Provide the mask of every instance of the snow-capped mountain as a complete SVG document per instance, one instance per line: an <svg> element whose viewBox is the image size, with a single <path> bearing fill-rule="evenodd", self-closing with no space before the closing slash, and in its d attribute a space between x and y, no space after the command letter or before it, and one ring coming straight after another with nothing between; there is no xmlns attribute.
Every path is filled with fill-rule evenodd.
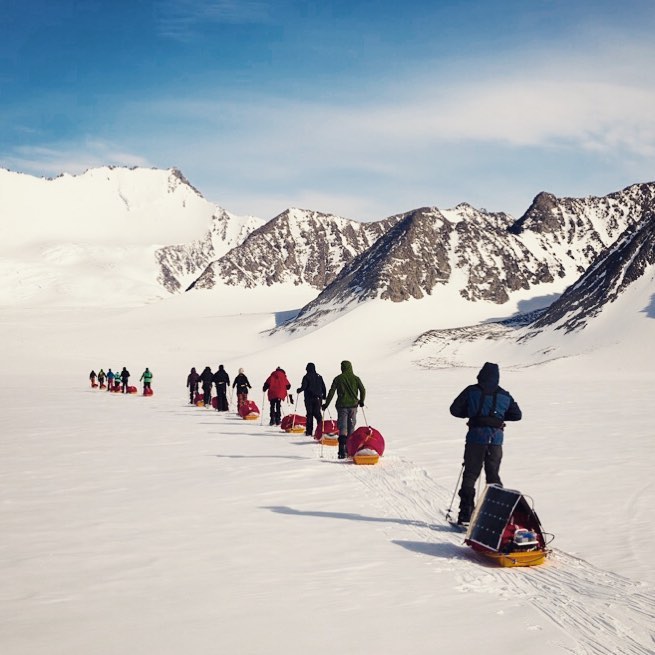
<svg viewBox="0 0 655 655"><path fill-rule="evenodd" d="M38 178L0 169L0 269L4 282L0 294L0 303L7 305L25 302L58 302L64 304L138 304L162 297L186 284L214 258L230 249L262 222L258 219L236 217L209 202L175 169L166 170L137 168L133 169L104 167L90 170L79 176L63 175L53 179Z"/></svg>
<svg viewBox="0 0 655 655"><path fill-rule="evenodd" d="M580 279L574 284L536 320L531 325L530 337L536 331L548 327L567 332L584 328L587 323L602 312L607 305L614 302L624 294L630 286L638 282L645 283L652 294L650 301L642 304L642 312L653 314L653 298L655 298L655 210L650 210L640 222L630 225L612 247L602 252Z"/></svg>
<svg viewBox="0 0 655 655"><path fill-rule="evenodd" d="M171 293L184 291L216 260L240 244L254 230L262 225L264 221L255 217L239 217L221 208L212 216L210 227L203 238L190 243L161 247L154 254L160 269L158 282Z"/></svg>
<svg viewBox="0 0 655 655"><path fill-rule="evenodd" d="M576 280L596 256L630 225L637 224L654 209L655 184L639 184L602 198L558 199L549 194L539 194L524 216L515 222L508 214L494 214L462 204L451 210L424 208L395 217L398 221L370 249L351 261L316 299L304 307L287 329L316 326L330 313L354 308L363 300L379 299L397 302L411 299L457 293L463 303L481 302L507 306L505 314L511 314L518 308L509 301L525 301L542 295L550 301ZM458 311L450 299L448 309L453 315L453 324L458 324Z"/></svg>
<svg viewBox="0 0 655 655"><path fill-rule="evenodd" d="M329 284L352 258L367 250L395 222L394 218L372 223L363 223L314 211L293 208L285 211L249 234L242 243L209 265L192 285L194 289L212 289L218 285L241 286L246 288L267 287L277 284L307 285L319 291Z"/></svg>

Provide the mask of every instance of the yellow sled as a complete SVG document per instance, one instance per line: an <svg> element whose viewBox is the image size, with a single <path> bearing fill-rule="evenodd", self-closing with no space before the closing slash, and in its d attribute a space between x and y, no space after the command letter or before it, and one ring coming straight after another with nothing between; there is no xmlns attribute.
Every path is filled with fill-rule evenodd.
<svg viewBox="0 0 655 655"><path fill-rule="evenodd" d="M300 433L304 433L305 431L305 426L299 425L294 425L285 431L288 433L293 433L295 434Z"/></svg>
<svg viewBox="0 0 655 655"><path fill-rule="evenodd" d="M355 464L362 465L374 465L378 463L380 456L377 452L371 449L367 448L363 448L358 451L352 458Z"/></svg>
<svg viewBox="0 0 655 655"><path fill-rule="evenodd" d="M325 446L338 446L338 436L327 435L323 435L321 438L320 443Z"/></svg>
<svg viewBox="0 0 655 655"><path fill-rule="evenodd" d="M198 401L194 404L198 407L204 407L204 401L200 400L201 401Z"/></svg>
<svg viewBox="0 0 655 655"><path fill-rule="evenodd" d="M251 421L258 420L260 417L260 415L255 413L251 413L243 417L245 421L246 420Z"/></svg>
<svg viewBox="0 0 655 655"><path fill-rule="evenodd" d="M482 552L482 554L497 563L502 567L519 567L536 566L544 563L547 556L547 551L539 549L531 551L517 551L508 553L486 552Z"/></svg>

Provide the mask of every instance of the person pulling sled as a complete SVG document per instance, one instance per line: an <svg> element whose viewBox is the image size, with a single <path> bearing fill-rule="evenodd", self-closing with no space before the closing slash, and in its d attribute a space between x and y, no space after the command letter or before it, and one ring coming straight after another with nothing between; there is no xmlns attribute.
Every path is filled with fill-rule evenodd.
<svg viewBox="0 0 655 655"><path fill-rule="evenodd" d="M344 359L341 363L341 374L335 377L332 383L326 400L321 409L326 410L335 394L337 398L336 403L339 434L338 439L338 459L346 459L346 446L348 437L354 430L356 425L357 407L364 407L364 403L366 392L365 388L360 378L354 374L351 362Z"/></svg>
<svg viewBox="0 0 655 655"><path fill-rule="evenodd" d="M198 392L198 387L201 377L197 372L195 367L192 367L188 376L186 385L189 390L190 397L189 404L195 404L195 399Z"/></svg>
<svg viewBox="0 0 655 655"><path fill-rule="evenodd" d="M301 382L301 386L297 390L297 395L304 391L304 399L306 411L306 417L305 436L313 436L313 422L315 418L318 425L322 421L321 406L322 401L326 399L326 387L322 376L318 374L314 363L308 363L306 367L306 373Z"/></svg>
<svg viewBox="0 0 655 655"><path fill-rule="evenodd" d="M499 471L503 453L502 449L505 421L521 421L522 412L510 393L499 386L499 366L494 363L486 362L477 375L477 384L466 387L455 399L450 407L450 414L456 417L468 419L461 487L459 491L460 507L457 522L461 525L468 525L475 506L475 484L484 466L486 484L497 484L502 486Z"/></svg>
<svg viewBox="0 0 655 655"><path fill-rule="evenodd" d="M213 378L214 384L216 385L217 395L217 405L216 407L217 411L228 411L227 389L230 383L230 379L228 374L225 370L223 365L221 364L218 369Z"/></svg>
<svg viewBox="0 0 655 655"><path fill-rule="evenodd" d="M268 377L263 386L263 391L268 393L268 397L270 405L270 420L269 425L280 425L281 421L281 402L286 399L287 393L291 386L284 370L278 367Z"/></svg>
<svg viewBox="0 0 655 655"><path fill-rule="evenodd" d="M143 392L145 395L147 389L151 389L151 382L153 376L148 367L146 367L140 378L140 381L143 381Z"/></svg>
<svg viewBox="0 0 655 655"><path fill-rule="evenodd" d="M236 388L237 400L237 413L240 413L242 406L248 401L248 389L252 388L243 368L239 368L238 374L235 378L232 387Z"/></svg>

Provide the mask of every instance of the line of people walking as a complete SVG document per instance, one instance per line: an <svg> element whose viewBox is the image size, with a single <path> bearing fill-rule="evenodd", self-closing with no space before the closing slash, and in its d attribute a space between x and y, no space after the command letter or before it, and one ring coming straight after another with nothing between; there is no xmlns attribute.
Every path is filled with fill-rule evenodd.
<svg viewBox="0 0 655 655"><path fill-rule="evenodd" d="M89 378L91 387L109 391L118 391L117 386L122 393L128 393L130 373L126 367L122 367L121 372L115 372L109 367L106 373L102 367L96 375L95 369L90 371ZM139 379L143 384L143 392L146 393L146 389L151 389L151 384L153 375L147 366Z"/></svg>
<svg viewBox="0 0 655 655"><path fill-rule="evenodd" d="M323 413L336 395L337 420L339 431L339 446L338 457L343 460L346 456L346 445L348 436L355 430L358 407L364 407L366 391L361 379L354 374L351 362L344 359L341 363L341 373L335 377L328 392L322 376L318 373L314 363L308 363L300 385L296 390L297 394L303 394L306 416L305 435L313 436L315 420L319 424L323 419ZM214 373L208 365L199 374L194 366L187 377L187 386L189 393L189 404L195 404L201 387L204 407L212 406L212 388L216 386L216 398L215 407L217 411L228 411L227 389L230 385L230 378L223 365L219 365L218 370ZM290 392L291 384L284 370L278 366L267 378L262 388L269 402L269 425L274 426L280 425L282 418L282 404L286 399L293 405L293 396ZM248 398L248 392L253 387L241 367L231 386L237 393L237 413Z"/></svg>

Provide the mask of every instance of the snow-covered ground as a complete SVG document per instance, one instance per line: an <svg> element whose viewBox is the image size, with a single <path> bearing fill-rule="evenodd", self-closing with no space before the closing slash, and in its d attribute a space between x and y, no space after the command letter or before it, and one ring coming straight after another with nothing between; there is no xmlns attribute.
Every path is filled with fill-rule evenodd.
<svg viewBox="0 0 655 655"><path fill-rule="evenodd" d="M0 318L5 384L0 386L2 486L0 560L0 652L15 655L234 653L489 653L647 654L655 651L655 577L652 564L655 444L650 414L655 358L651 351L655 322L648 312L621 318L630 331L622 335L618 316L609 337L563 350L547 363L522 366L516 350L494 341L457 351L459 365L427 370L412 363L422 355L409 349L407 325L382 324L374 304L368 321L366 308L302 336L265 335L294 305L282 299L276 311L257 299L234 306L215 295L197 293L138 308L3 308ZM448 414L449 403L474 377L484 360L499 361L502 385L513 393L524 412L524 421L507 427L503 482L532 496L545 530L556 535L552 557L542 568L502 569L488 565L466 547L444 520L460 469L465 425ZM224 364L232 376L243 366L254 387L253 398L261 406L263 380L279 364L296 387L308 361L314 361L328 383L348 358L367 387L366 419L386 436L387 453L376 468L339 462L306 438L188 405L184 381L190 368ZM88 371L125 366L138 378L146 365L154 372L154 397L120 396L89 389Z"/></svg>

